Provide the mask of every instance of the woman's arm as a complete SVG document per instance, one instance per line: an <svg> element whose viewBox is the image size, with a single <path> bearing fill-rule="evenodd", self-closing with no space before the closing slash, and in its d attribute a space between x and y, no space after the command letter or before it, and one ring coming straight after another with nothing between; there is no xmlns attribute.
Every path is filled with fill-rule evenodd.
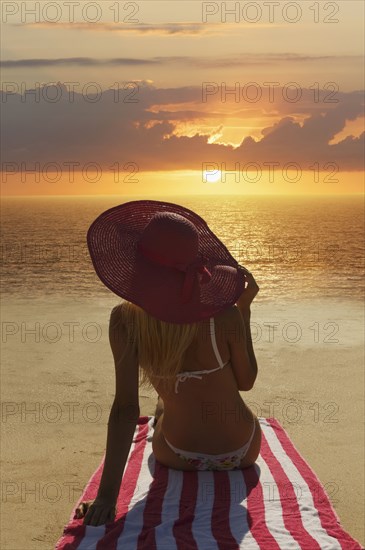
<svg viewBox="0 0 365 550"><path fill-rule="evenodd" d="M237 307L241 314L244 323L245 329L246 347L254 377L253 384L257 376L258 367L253 347L250 324L251 314L251 303L259 292L259 288L252 274L244 268L247 285L237 302Z"/></svg>
<svg viewBox="0 0 365 550"><path fill-rule="evenodd" d="M117 410L113 405L109 418L107 435L106 452L104 466L97 497L112 503L116 503L118 496L123 475L139 415L138 410L131 407Z"/></svg>
<svg viewBox="0 0 365 550"><path fill-rule="evenodd" d="M118 306L112 310L109 326L109 339L115 364L116 390L114 402L112 406L109 418L105 463L98 493L99 497L117 499L123 473L132 441L133 436L139 416L138 383L138 359L136 347L128 339L126 321L123 317L122 308Z"/></svg>
<svg viewBox="0 0 365 550"><path fill-rule="evenodd" d="M244 323L245 327L246 339L246 346L248 354L250 361L251 368L254 373L255 380L257 376L258 367L253 347L251 332L250 324L250 320L251 314L250 309L249 309L242 312L240 309L241 313Z"/></svg>
<svg viewBox="0 0 365 550"><path fill-rule="evenodd" d="M249 317L246 314L244 321L242 312L237 305L230 309L230 314L227 320L227 336L230 352L230 359L234 375L237 383L237 387L239 391L247 391L251 390L255 382L257 375L257 364L252 345Z"/></svg>
<svg viewBox="0 0 365 550"><path fill-rule="evenodd" d="M140 413L138 395L138 356L136 348L133 342L129 342L126 327L126 323L122 315L122 308L117 307L112 310L109 326L109 338L115 364L116 386L115 398L110 412L108 425L106 451L103 471L96 500L80 504L76 512L78 518L85 516L84 523L95 526L103 524L114 519L115 515L115 508L125 467L132 442L133 436Z"/></svg>

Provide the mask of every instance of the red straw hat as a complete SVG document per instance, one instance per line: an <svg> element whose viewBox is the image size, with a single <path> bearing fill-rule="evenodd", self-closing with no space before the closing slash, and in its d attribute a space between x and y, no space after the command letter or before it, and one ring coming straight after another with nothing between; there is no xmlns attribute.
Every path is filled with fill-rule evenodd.
<svg viewBox="0 0 365 550"><path fill-rule="evenodd" d="M140 200L125 203L104 211L91 225L87 233L87 242L91 258L97 275L105 285L117 295L139 306L157 319L172 323L192 323L214 315L234 304L242 293L245 287L244 268L238 264L222 242L213 233L202 218L187 208L173 203L150 200Z"/></svg>

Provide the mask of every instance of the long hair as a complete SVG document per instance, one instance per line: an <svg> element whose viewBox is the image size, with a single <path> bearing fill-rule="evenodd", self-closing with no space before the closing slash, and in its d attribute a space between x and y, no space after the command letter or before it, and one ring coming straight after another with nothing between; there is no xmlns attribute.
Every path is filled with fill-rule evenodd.
<svg viewBox="0 0 365 550"><path fill-rule="evenodd" d="M186 350L192 343L196 337L200 323L178 324L161 321L153 317L140 307L126 300L122 304L126 315L127 323L128 340L136 346L140 368L140 385L151 388L153 382L157 383L162 382L167 390L171 390L176 382L176 375L181 369Z"/></svg>

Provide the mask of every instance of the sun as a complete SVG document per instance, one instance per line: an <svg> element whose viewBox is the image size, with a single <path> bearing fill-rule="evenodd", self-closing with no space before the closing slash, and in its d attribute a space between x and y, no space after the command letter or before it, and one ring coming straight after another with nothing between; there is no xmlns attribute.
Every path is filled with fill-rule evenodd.
<svg viewBox="0 0 365 550"><path fill-rule="evenodd" d="M219 170L212 170L210 171L204 171L203 174L203 181L206 182L210 183L214 183L220 180L221 176L221 171Z"/></svg>

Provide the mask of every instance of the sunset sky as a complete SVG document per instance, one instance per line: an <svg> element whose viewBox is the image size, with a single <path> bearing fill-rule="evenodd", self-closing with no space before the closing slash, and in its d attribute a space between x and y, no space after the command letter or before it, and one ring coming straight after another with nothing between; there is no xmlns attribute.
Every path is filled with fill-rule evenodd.
<svg viewBox="0 0 365 550"><path fill-rule="evenodd" d="M173 1L103 2L2 2L2 151L2 195L167 194L361 193L364 189L363 165L364 161L364 3L360 1L314 2L281 2L274 10L273 2L225 2ZM224 4L228 10L237 12L224 14Z"/></svg>

